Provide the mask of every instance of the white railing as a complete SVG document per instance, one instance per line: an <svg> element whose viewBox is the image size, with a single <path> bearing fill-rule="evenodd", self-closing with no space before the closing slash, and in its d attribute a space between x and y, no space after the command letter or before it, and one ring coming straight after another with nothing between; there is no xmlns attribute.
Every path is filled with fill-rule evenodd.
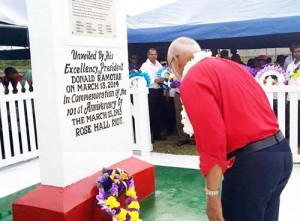
<svg viewBox="0 0 300 221"><path fill-rule="evenodd" d="M18 84L18 94L11 93L7 94L3 93L4 89L1 83L0 85L0 124L1 128L0 135L0 144L1 148L0 155L0 168L9 165L30 159L38 156L37 135L35 124L34 103L33 104L34 94L28 90L28 85L25 86L26 92L21 92L21 86ZM133 123L133 132L134 134L132 151L140 151L142 156L149 156L152 149L149 120L148 101L148 90L144 77L138 77L130 80L130 88L129 92L131 97L131 107ZM290 105L289 112L290 117L289 126L289 142L292 149L294 162L300 163L300 157L298 143L298 94L300 94L300 86L284 85L280 86L263 86L272 107L275 100L277 104L277 116L280 128L284 134L286 130L286 115L287 105ZM289 93L289 101L288 103L286 93ZM9 91L13 91L10 85Z"/></svg>
<svg viewBox="0 0 300 221"><path fill-rule="evenodd" d="M277 116L279 124L281 130L285 135L286 129L286 110L289 110L289 121L288 123L289 141L293 155L293 161L299 163L300 163L300 154L298 144L298 113L298 95L300 98L300 87L295 85L283 85L279 86L263 86L263 88L266 93L270 103L274 109L274 101L277 102Z"/></svg>
<svg viewBox="0 0 300 221"><path fill-rule="evenodd" d="M0 133L0 168L6 166L37 157L38 157L38 150L36 132L35 122L34 103L34 93L29 91L29 86L26 81L23 90L20 84L17 85L18 93L12 93L13 89L10 83L8 89L9 93L5 95L5 90L2 84L0 84L0 124L1 128Z"/></svg>

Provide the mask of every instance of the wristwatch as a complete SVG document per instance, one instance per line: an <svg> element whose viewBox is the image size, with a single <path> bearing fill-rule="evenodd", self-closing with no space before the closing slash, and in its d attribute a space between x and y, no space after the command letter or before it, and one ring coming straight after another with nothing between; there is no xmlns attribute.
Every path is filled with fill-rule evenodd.
<svg viewBox="0 0 300 221"><path fill-rule="evenodd" d="M209 196L214 196L219 195L219 192L221 191L217 190L209 190L206 186L204 189L206 195Z"/></svg>

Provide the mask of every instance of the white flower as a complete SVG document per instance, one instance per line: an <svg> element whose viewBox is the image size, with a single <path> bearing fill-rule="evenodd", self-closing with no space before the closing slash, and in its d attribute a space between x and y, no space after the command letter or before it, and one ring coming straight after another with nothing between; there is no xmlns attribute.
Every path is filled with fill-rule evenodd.
<svg viewBox="0 0 300 221"><path fill-rule="evenodd" d="M212 53L211 52L201 51L193 54L193 58L189 61L186 64L184 68L181 81L183 80L185 76L188 72L192 66L193 66L201 60L207 57L211 57ZM183 131L190 136L192 136L194 133L192 125L189 120L186 112L184 106L182 106L182 110L183 109L181 112L182 119L181 122L183 125Z"/></svg>
<svg viewBox="0 0 300 221"><path fill-rule="evenodd" d="M183 107L182 105L183 109L181 112L182 119L181 122L183 125L183 131L190 136L192 136L194 132L193 129L193 128L189 120L186 112L184 108L184 105Z"/></svg>

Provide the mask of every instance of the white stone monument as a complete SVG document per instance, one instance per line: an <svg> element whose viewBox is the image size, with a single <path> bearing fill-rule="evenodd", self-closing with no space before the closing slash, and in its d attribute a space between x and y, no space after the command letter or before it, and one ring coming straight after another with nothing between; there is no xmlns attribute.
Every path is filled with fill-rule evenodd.
<svg viewBox="0 0 300 221"><path fill-rule="evenodd" d="M106 166L117 162L131 155L130 147L133 141L131 117L130 112L128 89L128 72L126 22L124 10L125 5L124 1L112 0L92 0L88 1L82 0L45 0L43 1L28 1L28 9L30 44L35 93L35 100L38 134L40 150L41 174L42 183L57 186L66 186Z"/></svg>
<svg viewBox="0 0 300 221"><path fill-rule="evenodd" d="M106 167L132 157L133 134L130 107L129 87L126 17L125 10L126 2L121 0L27 0L29 27L30 46L35 96L35 107L38 139L40 151L41 184L44 190L36 191L35 195L16 202L14 206L14 220L26 220L18 211L24 211L24 207L30 211L27 207L28 201L32 208L39 204L50 204L46 201L36 202L36 198L50 198L56 194L62 195L56 199L55 204L62 203L62 208L50 207L43 208L36 214L37 220L57 220L56 213L63 213L63 217L67 217L68 211L64 211L66 207L88 207L84 199L76 205L68 197L73 198L68 189L81 189L77 186L85 188L87 184L73 185L75 183L82 180ZM45 210L56 211L52 214L48 215ZM75 213L76 217L81 213L88 213L80 211ZM72 218L63 218L60 220L72 220ZM131 158L130 164L136 164Z"/></svg>

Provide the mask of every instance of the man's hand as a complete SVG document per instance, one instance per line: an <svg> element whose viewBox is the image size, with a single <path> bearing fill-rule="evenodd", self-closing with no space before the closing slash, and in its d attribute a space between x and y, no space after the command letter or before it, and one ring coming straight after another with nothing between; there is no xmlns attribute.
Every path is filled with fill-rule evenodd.
<svg viewBox="0 0 300 221"><path fill-rule="evenodd" d="M222 212L221 200L219 195L214 195L216 196L207 196L207 204L206 211L209 221L225 221L223 217Z"/></svg>
<svg viewBox="0 0 300 221"><path fill-rule="evenodd" d="M160 84L164 82L164 79L162 78L156 78L154 81L155 83Z"/></svg>

